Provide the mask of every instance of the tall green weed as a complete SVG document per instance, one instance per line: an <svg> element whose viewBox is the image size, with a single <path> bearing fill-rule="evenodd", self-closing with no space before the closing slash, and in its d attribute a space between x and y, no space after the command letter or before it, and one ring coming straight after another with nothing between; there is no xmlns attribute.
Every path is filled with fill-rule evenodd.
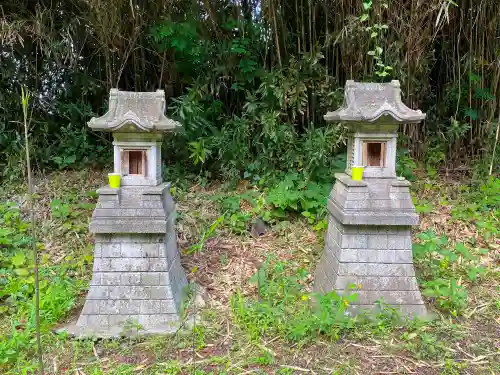
<svg viewBox="0 0 500 375"><path fill-rule="evenodd" d="M288 263L276 260L270 257L249 281L257 287L258 293L258 299L246 298L239 292L234 295L231 301L233 315L235 322L245 329L250 339L256 340L267 335L277 335L291 341L302 342L310 340L322 335L335 340L345 331L353 328L355 320L346 313L347 307L358 297L354 294L346 297L331 292L324 295L310 292L306 290L308 272L300 268L295 269Z"/></svg>
<svg viewBox="0 0 500 375"><path fill-rule="evenodd" d="M491 175L486 181L482 183L477 187L466 187L461 195L460 200L452 210L452 217L457 220L463 220L473 222L479 229L486 240L492 240L498 236L500 232L500 178Z"/></svg>
<svg viewBox="0 0 500 375"><path fill-rule="evenodd" d="M16 363L29 362L34 348L33 344L35 337L35 306L34 302L35 288L31 250L31 238L28 232L29 223L24 219L20 210L14 203L0 204L0 319L9 325L10 330L0 332L0 368L6 371ZM51 335L50 328L62 318L74 307L77 297L85 288L85 281L73 277L75 264L69 261L60 266L52 266L42 262L39 270L40 274L40 312L43 340L49 340ZM39 248L43 249L42 245L38 244Z"/></svg>
<svg viewBox="0 0 500 375"><path fill-rule="evenodd" d="M487 270L480 263L480 254L488 250L482 250L475 252L462 243L458 243L454 246L450 244L446 236L437 237L432 230L418 234L419 242L413 245L414 259L419 271L419 277L422 293L432 301L438 309L456 316L463 314L468 304L468 295L466 287L467 283L478 282Z"/></svg>

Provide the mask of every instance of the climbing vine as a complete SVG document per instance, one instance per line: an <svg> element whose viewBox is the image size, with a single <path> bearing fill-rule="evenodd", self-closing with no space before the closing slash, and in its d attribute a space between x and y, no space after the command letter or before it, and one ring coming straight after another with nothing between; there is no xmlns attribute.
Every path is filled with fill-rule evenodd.
<svg viewBox="0 0 500 375"><path fill-rule="evenodd" d="M392 66L384 64L383 56L384 50L380 42L389 28L387 24L379 23L374 23L364 28L370 37L370 50L366 53L374 58L375 70L374 72L375 76L381 79L390 76L393 70ZM360 17L360 21L363 23L368 23L373 20L373 0L363 0L363 13ZM387 10L389 5L385 2L381 2L381 6Z"/></svg>

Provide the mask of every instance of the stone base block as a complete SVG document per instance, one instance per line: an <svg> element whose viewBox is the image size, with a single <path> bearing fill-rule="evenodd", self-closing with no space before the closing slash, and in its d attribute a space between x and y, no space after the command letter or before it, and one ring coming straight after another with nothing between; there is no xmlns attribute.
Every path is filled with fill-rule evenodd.
<svg viewBox="0 0 500 375"><path fill-rule="evenodd" d="M109 326L105 327L99 326L86 326L78 325L74 322L61 327L55 331L59 333L65 332L75 339L86 339L91 337L108 338L133 337L155 335L176 334L174 335L189 333L193 326L202 324L200 316L195 316L189 315L182 321L177 321L159 320L155 322L154 326L147 330L142 329L140 325L146 324L144 320L148 319L142 316L132 317L132 321L138 321L139 325L133 324L125 324L122 326Z"/></svg>
<svg viewBox="0 0 500 375"><path fill-rule="evenodd" d="M175 234L171 232L166 235L156 234L97 234L95 242L95 254L92 279L84 307L73 331L79 335L108 336L126 335L132 331L143 333L167 333L176 331L179 327L181 305L187 283L186 277L181 265L176 243Z"/></svg>
<svg viewBox="0 0 500 375"><path fill-rule="evenodd" d="M422 318L427 317L428 319L428 313L426 309L424 304L420 304L414 305L404 304L406 305L393 305L391 306L396 307L402 316L413 317L418 317ZM351 315L357 315L365 312L372 313L376 313L380 311L378 307L372 304L366 305L358 305L350 305L347 310Z"/></svg>
<svg viewBox="0 0 500 375"><path fill-rule="evenodd" d="M314 288L316 292L325 293L334 290L340 294L357 294L357 300L352 306L351 311L357 312L374 308L376 301L381 299L386 303L400 309L403 313L413 315L425 316L425 307L416 281L411 250L411 232L409 226L343 225L334 215L330 214L329 219L329 225L325 240L325 250L316 270Z"/></svg>

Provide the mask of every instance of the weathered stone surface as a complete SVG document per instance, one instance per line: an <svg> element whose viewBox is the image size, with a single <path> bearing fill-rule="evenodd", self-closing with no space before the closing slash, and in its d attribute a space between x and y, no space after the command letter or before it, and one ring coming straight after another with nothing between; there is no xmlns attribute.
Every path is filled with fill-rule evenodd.
<svg viewBox="0 0 500 375"><path fill-rule="evenodd" d="M395 226L409 226L418 224L418 218L409 191L403 192L391 192L393 182L399 185L402 181L394 179L367 179L363 181L352 181L346 173L336 173L336 182L333 188L328 201L328 209L340 222L346 225L354 225L358 226L363 225L378 226L382 225ZM348 181L356 182L354 184Z"/></svg>
<svg viewBox="0 0 500 375"><path fill-rule="evenodd" d="M187 282L177 247L175 228L175 203L170 193L170 183L162 184L161 135L181 125L165 116L165 99L163 89L150 93L123 92L113 88L110 92L108 112L102 117L92 118L88 124L92 129L113 132L114 162L114 173L120 175L121 188L102 187L98 190L99 198L90 223L90 231L96 235L94 257L93 274L85 305L75 326L70 327L70 332L82 336L96 335L105 337L119 335L125 330L138 330L138 324L142 333L169 333L180 326L180 309Z"/></svg>
<svg viewBox="0 0 500 375"><path fill-rule="evenodd" d="M113 336L121 334L129 328L125 323L135 319L143 328L138 333L168 333L178 328L180 308L187 283L187 279L180 263L180 257L177 248L174 222L175 214L175 204L171 198L167 184L155 188L129 187L122 189L113 189L119 198L115 203L115 207L109 209L99 205L95 209L101 213L93 216L91 227L96 232L93 275L85 304L74 331L81 335ZM140 223L140 227L123 225L123 215L107 215L108 211L118 209L121 214L127 213L121 206L130 199L139 200L146 196L149 208L134 209L134 220ZM152 211L157 218L162 211L162 230L156 233L151 215L141 215L146 210ZM116 233L109 229L107 225L102 223L101 217L106 217L110 224L120 230ZM136 207L142 206L136 203Z"/></svg>
<svg viewBox="0 0 500 375"><path fill-rule="evenodd" d="M111 89L109 99L109 109L107 113L101 117L91 119L88 124L93 130L106 131L116 131L125 126L132 124L144 131L170 131L181 126L178 122L170 119L165 116L165 95L164 90L158 90L155 92L134 92L120 91L117 89Z"/></svg>
<svg viewBox="0 0 500 375"><path fill-rule="evenodd" d="M414 304L416 305L408 304L403 304L399 305L392 305L399 310L400 313L409 316L426 316L427 314L426 308L424 304ZM363 312L370 312L375 313L379 311L379 307L375 304L368 304L364 305L360 304L356 304L348 306L347 311L352 314L357 314Z"/></svg>
<svg viewBox="0 0 500 375"><path fill-rule="evenodd" d="M128 233L136 235L140 233L149 234L156 233L163 234L172 232L175 219L175 204L170 194L170 183L165 183L155 187L147 186L128 186L117 189L111 189L117 198L113 207L109 207L103 206L101 200L105 197L110 197L109 188L99 189L98 192L104 191L107 195L100 195L96 209L95 208L90 226L91 232L103 234L110 233L119 233L124 234ZM144 204L137 204L137 208L133 209L129 208L125 208L122 206L130 206L130 202L137 202L142 200ZM126 236L121 240L130 241ZM141 241L138 236L136 241Z"/></svg>
<svg viewBox="0 0 500 375"><path fill-rule="evenodd" d="M357 296L356 305L364 305L375 304L379 300L381 300L388 304L396 306L405 305L423 305L419 290L405 290L381 291L365 290L361 289L354 292ZM342 289L338 289L337 292L340 293L346 293L346 291Z"/></svg>
<svg viewBox="0 0 500 375"><path fill-rule="evenodd" d="M356 225L349 222L341 222L346 216L338 215L339 211L330 211L329 220L329 225L325 238L325 250L322 258L316 269L315 280L315 290L323 292L334 290L340 293L355 293L359 296L351 309L354 313L360 310L356 307L371 308L378 299L383 298L386 303L397 306L405 313L422 314L425 310L416 281L412 259L411 246L411 231L407 222L398 222L390 221L391 225L382 225L388 222L378 218L374 225L369 225L362 208L358 208L358 214L360 225ZM351 291L347 288L353 284L359 286L359 290ZM335 197L335 187L331 196ZM371 179L367 182L367 186L372 183ZM352 201L358 201L359 195ZM419 217L413 214L413 220ZM348 209L343 207L344 212Z"/></svg>
<svg viewBox="0 0 500 375"><path fill-rule="evenodd" d="M336 291L343 294L358 293L358 300L349 308L354 312L367 308L372 309L376 301L381 298L387 303L398 307L405 313L422 315L426 312L416 281L411 249L411 226L418 224L418 217L409 192L410 182L396 176L396 149L398 124L419 122L426 117L422 112L409 109L401 101L399 82L393 81L387 84L359 83L347 81L344 106L324 116L327 121L340 121L349 127L348 142L348 161L345 173L335 174L336 181L328 200L329 221L323 256L316 269L314 289L321 292ZM351 170L352 166L364 166L363 181L351 180ZM349 290L352 285L358 286L356 291Z"/></svg>
<svg viewBox="0 0 500 375"><path fill-rule="evenodd" d="M123 236L121 243L115 240L121 236L116 234L111 242L108 237L97 235L96 240L96 246L103 249L100 257L96 257L94 263L94 272L87 299L76 327L80 334L108 336L108 333L119 334L127 317L137 319L143 328L141 332L150 333L171 332L176 326L171 324L179 319L180 305L187 280L179 260L179 256L174 241L160 240L156 234L145 236L138 235L138 239L128 235ZM166 257L157 257L168 253L166 248L171 255L170 259ZM133 256L114 257L116 254L128 254ZM155 256L149 258L148 253ZM160 323L161 327L153 325Z"/></svg>
<svg viewBox="0 0 500 375"><path fill-rule="evenodd" d="M420 110L412 110L402 103L400 85L399 81L393 81L389 83L361 83L348 80L345 87L345 99L342 107L333 112L329 112L324 116L326 120L345 123L349 129L349 133L347 137L347 162L346 175L351 176L353 166L365 166L364 176L369 178L388 179L396 178L396 164L397 130L398 124L409 123L418 123L426 117ZM383 144L385 161L378 166L368 165L363 157L363 146L366 142Z"/></svg>
<svg viewBox="0 0 500 375"><path fill-rule="evenodd" d="M344 103L342 107L336 111L327 113L324 117L326 121L338 121L360 123L374 123L380 120L386 123L418 123L425 119L425 115L419 110L413 110L407 107L401 100L401 91L399 81L394 80L389 83L364 83L347 80L345 88L345 94ZM361 127L363 130L367 129L366 125ZM390 117L390 119L382 118L384 117Z"/></svg>
<svg viewBox="0 0 500 375"><path fill-rule="evenodd" d="M387 276L360 276L350 275L348 276L337 276L336 281L336 286L338 290L346 290L351 284L358 285L364 291L401 291L412 290L419 291L415 277Z"/></svg>

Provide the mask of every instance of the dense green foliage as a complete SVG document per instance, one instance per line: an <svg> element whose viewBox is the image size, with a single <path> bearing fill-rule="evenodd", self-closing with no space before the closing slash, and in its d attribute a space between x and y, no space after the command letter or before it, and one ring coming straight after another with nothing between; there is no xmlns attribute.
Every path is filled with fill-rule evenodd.
<svg viewBox="0 0 500 375"><path fill-rule="evenodd" d="M308 293L305 289L308 274L307 270L295 267L290 263L268 258L250 281L258 287L259 301L247 301L238 293L233 297L232 306L236 321L245 327L249 336L254 340L265 334L270 335L274 334L283 335L287 340L294 341L310 340L321 335L337 340L342 332L354 327L355 320L346 314L349 303L356 300L356 293L346 297L333 292L324 295L313 293Z"/></svg>
<svg viewBox="0 0 500 375"><path fill-rule="evenodd" d="M469 282L476 282L479 278L485 274L485 268L480 265L480 255L489 253L487 249L481 249L475 253L462 243L458 243L452 248L446 248L449 246L448 239L444 236L439 238L431 231L419 234L420 243L414 245L414 256L416 264L420 267L420 274L422 291L423 295L434 300L437 306L441 309L450 313L454 316L461 314L467 306L467 292L465 286L466 280Z"/></svg>
<svg viewBox="0 0 500 375"><path fill-rule="evenodd" d="M29 224L15 203L0 204L0 319L0 370L13 363L22 362L34 355L35 331L35 305L34 301L35 285L31 252L31 244L33 240L29 233ZM75 305L77 298L86 288L86 281L82 277L88 263L92 261L92 255L86 254L76 259L72 256L66 256L63 263L56 265L51 263L47 254L41 258L40 275L40 311L42 335L43 340L53 340L50 331ZM71 196L66 199L70 203L52 202L51 216L60 226L63 233L68 233L72 236L87 231L85 209L88 209L88 204L71 202ZM43 250L43 244L38 244L39 249ZM67 220L71 216L71 223Z"/></svg>
<svg viewBox="0 0 500 375"><path fill-rule="evenodd" d="M344 80L401 80L406 104L428 113L425 126L403 128L403 142L408 144L412 154L426 162L430 175L441 164L453 165L483 155L483 173L490 162L495 133L500 76L498 72L498 8L495 0L482 1L478 6L469 1L400 1L339 0L289 1L280 0L210 1L175 0L45 1L3 2L0 23L0 174L5 178L13 178L23 172L19 93L23 84L32 94L30 130L37 167L65 168L109 161L109 137L93 133L85 125L91 116L104 114L109 88L140 91L162 88L167 92L171 115L182 121L184 128L178 135L169 139L165 151L169 166L177 162L206 178L222 176L227 179L273 171L301 170L307 177L327 174L335 162L334 156L343 149L345 141L341 127L325 125L322 116L341 102Z"/></svg>
<svg viewBox="0 0 500 375"><path fill-rule="evenodd" d="M212 199L219 201L224 214L224 221L231 229L235 233L239 234L247 232L251 222L255 217L259 217L266 222L272 224L278 221L286 219L289 214L299 214L308 219L309 224L314 224L314 229L319 230L326 228L326 201L332 186L332 179L321 179L321 183L306 179L304 175L296 172L277 173L273 176L254 176L258 179L252 189L239 194L227 195L228 194L215 195ZM246 209L241 208L247 205Z"/></svg>

